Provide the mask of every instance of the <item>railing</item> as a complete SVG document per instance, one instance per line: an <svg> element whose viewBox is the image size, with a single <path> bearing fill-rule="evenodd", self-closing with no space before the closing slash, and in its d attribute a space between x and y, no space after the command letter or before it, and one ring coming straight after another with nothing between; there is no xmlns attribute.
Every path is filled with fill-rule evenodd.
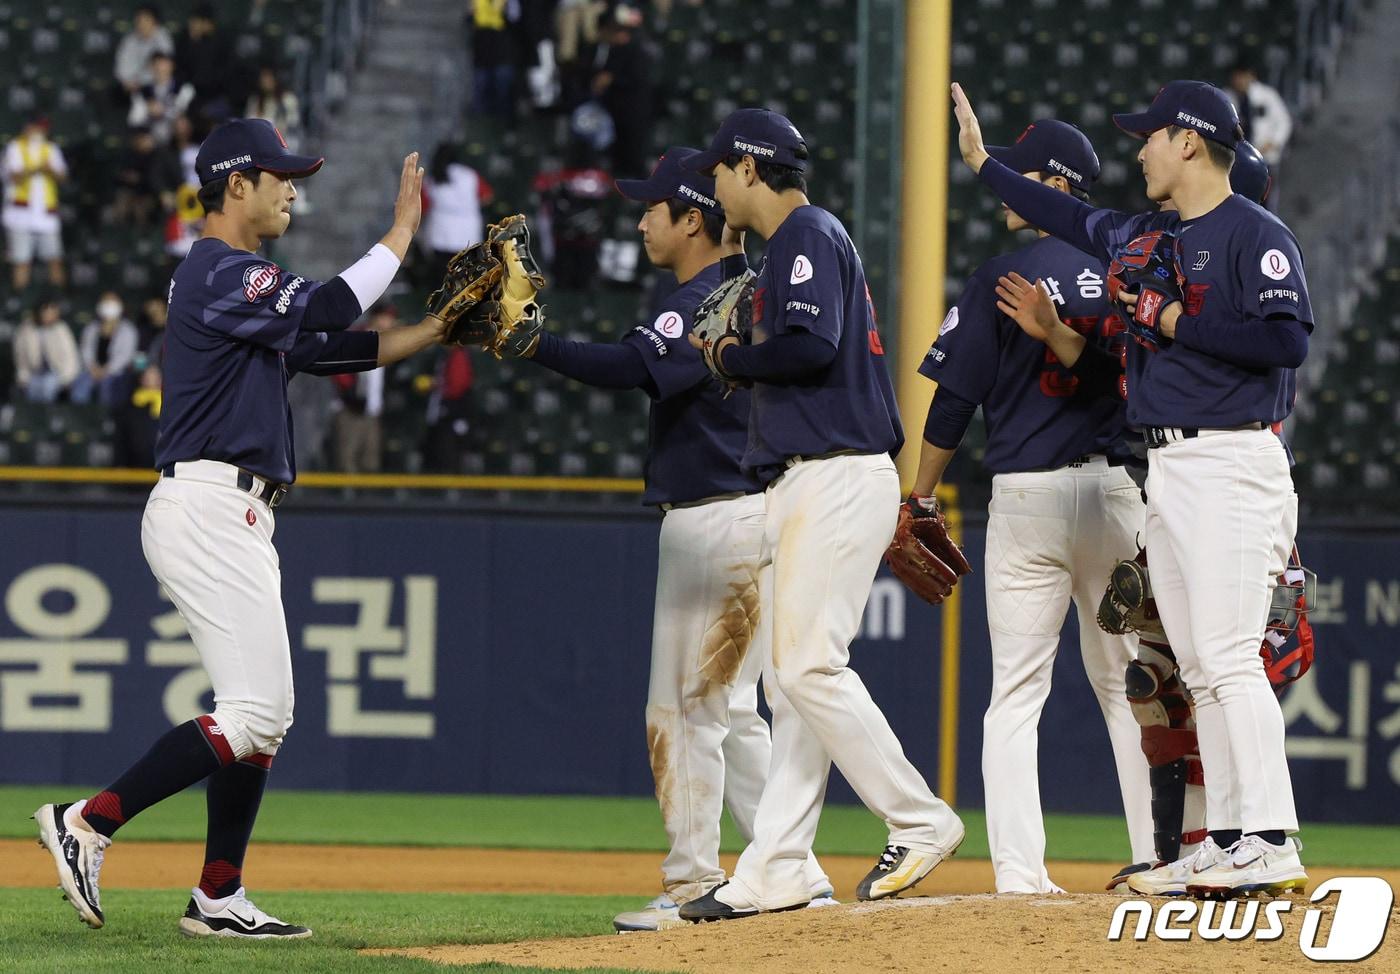
<svg viewBox="0 0 1400 974"><path fill-rule="evenodd" d="M307 73L302 87L308 107L306 127L313 140L320 137L323 126L348 91L348 75L357 64L363 52L364 39L377 7L377 0L323 0L323 42L318 56L313 63L308 58Z"/></svg>

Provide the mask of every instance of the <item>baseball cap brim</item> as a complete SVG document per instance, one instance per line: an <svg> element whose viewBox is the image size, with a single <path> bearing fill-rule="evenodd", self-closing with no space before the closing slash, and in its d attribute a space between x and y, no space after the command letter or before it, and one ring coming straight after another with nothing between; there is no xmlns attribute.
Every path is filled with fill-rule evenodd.
<svg viewBox="0 0 1400 974"><path fill-rule="evenodd" d="M279 175L294 178L308 177L316 172L324 165L324 157L316 157L287 154L256 166L256 168Z"/></svg>
<svg viewBox="0 0 1400 974"><path fill-rule="evenodd" d="M1115 125L1121 130L1130 135L1140 138L1145 138L1159 129L1167 127L1169 123L1163 121L1149 111L1138 113L1126 113L1114 114L1112 118Z"/></svg>
<svg viewBox="0 0 1400 974"><path fill-rule="evenodd" d="M726 151L722 150L709 149L698 153L681 163L686 169L708 175L727 155Z"/></svg>
<svg viewBox="0 0 1400 974"><path fill-rule="evenodd" d="M674 194L675 189L670 180L658 180L654 179L625 179L615 180L614 184L619 193L625 198L633 201L652 203L668 198Z"/></svg>
<svg viewBox="0 0 1400 974"><path fill-rule="evenodd" d="M1011 168L1015 168L1016 157L1015 148L1010 146L985 146L985 149L991 158Z"/></svg>

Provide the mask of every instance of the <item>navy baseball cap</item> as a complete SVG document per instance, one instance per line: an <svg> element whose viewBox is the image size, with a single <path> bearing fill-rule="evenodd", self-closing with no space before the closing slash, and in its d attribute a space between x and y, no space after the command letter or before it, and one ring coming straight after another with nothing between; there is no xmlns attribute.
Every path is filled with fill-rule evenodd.
<svg viewBox="0 0 1400 974"><path fill-rule="evenodd" d="M785 116L765 109L748 108L734 111L724 120L708 149L691 158L687 163L688 168L707 173L730 154L751 155L758 161L789 167L801 172L806 170L806 144L800 132Z"/></svg>
<svg viewBox="0 0 1400 974"><path fill-rule="evenodd" d="M304 177L316 173L324 163L324 158L292 154L278 129L268 120L257 118L234 118L216 127L202 143L197 153L195 167L202 186L226 177L232 172L258 169L289 177Z"/></svg>
<svg viewBox="0 0 1400 974"><path fill-rule="evenodd" d="M628 199L649 204L673 198L693 206L708 214L722 215L722 208L715 198L713 178L686 167L687 161L700 154L698 149L673 145L666 149L647 179L630 179L616 180L615 185L620 194Z"/></svg>
<svg viewBox="0 0 1400 974"><path fill-rule="evenodd" d="M1100 174L1100 162L1088 138L1074 125L1055 119L1042 119L1030 124L1010 147L986 146L989 156L1020 173L1035 171L1063 176L1075 189L1087 191Z"/></svg>
<svg viewBox="0 0 1400 974"><path fill-rule="evenodd" d="M1193 129L1208 139L1232 148L1243 135L1236 107L1230 97L1218 87L1202 81L1179 80L1171 82L1161 88L1148 109L1139 113L1113 114L1113 121L1123 131L1139 137L1145 137L1158 130L1170 126Z"/></svg>
<svg viewBox="0 0 1400 974"><path fill-rule="evenodd" d="M1235 144L1235 160L1229 174L1229 180L1232 191L1262 205L1267 199L1271 184L1271 175L1268 165L1256 147L1246 140L1241 140Z"/></svg>

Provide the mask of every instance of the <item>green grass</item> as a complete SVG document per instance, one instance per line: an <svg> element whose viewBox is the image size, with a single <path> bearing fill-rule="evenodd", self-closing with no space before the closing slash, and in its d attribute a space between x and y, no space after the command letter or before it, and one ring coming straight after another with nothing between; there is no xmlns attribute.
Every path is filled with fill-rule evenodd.
<svg viewBox="0 0 1400 974"><path fill-rule="evenodd" d="M543 796L422 795L280 791L273 787L264 801L255 836L258 842L289 842L453 846L532 849L665 851L667 845L656 806L652 799ZM1309 824L1302 831L1307 863L1322 866L1400 867L1400 830L1392 826ZM1130 853L1120 820L1110 816L1047 815L1048 857L1069 860L1124 862ZM204 840L204 797L197 786L145 812L119 833L122 840ZM885 842L885 826L863 807L830 805L824 810L816 845L818 854L876 855ZM0 786L0 837L28 838L33 834L32 811L46 801L67 800L92 794L97 788L24 786ZM979 809L958 809L969 829L961 857L987 858L985 818ZM738 834L726 818L725 850L739 852Z"/></svg>
<svg viewBox="0 0 1400 974"><path fill-rule="evenodd" d="M635 898L495 895L328 893L271 893L257 897L257 905L284 919L312 926L315 936L308 941L273 943L190 940L179 935L177 925L188 891L112 890L102 897L109 923L100 931L87 930L54 890L0 890L0 971L88 970L114 974L145 974L190 971L290 972L441 973L444 967L412 958L360 956L358 948L503 942L557 936L580 936L608 932L613 914L637 906ZM479 974L545 973L546 969L506 967L492 964L450 969Z"/></svg>

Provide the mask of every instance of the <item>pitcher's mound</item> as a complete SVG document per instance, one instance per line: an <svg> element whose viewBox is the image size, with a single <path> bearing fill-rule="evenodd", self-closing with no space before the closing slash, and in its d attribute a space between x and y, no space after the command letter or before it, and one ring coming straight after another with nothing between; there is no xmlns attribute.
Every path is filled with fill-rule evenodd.
<svg viewBox="0 0 1400 974"><path fill-rule="evenodd" d="M923 974L930 972L1007 974L1037 972L1101 974L1111 971L1175 974L1190 970L1227 970L1241 974L1268 974L1319 967L1305 958L1298 944L1308 901L1299 899L1279 917L1285 932L1275 940L1201 940L1201 903L1192 917L1174 917L1171 928L1190 932L1190 940L1162 941L1149 931L1147 940L1135 942L1136 914L1129 917L1120 941L1107 940L1112 917L1127 898L1109 894L995 897L989 894L913 898L782 913L658 932L474 946L450 946L388 951L447 964L497 963L549 969L611 968L650 972L701 972L717 974ZM1400 950L1388 942L1367 960L1347 966L1349 971L1400 971ZM1325 944L1333 909L1324 906L1318 940ZM1265 932L1270 924L1264 910L1256 904L1257 923L1249 929ZM1232 926L1241 927L1248 915L1238 903ZM1211 912L1206 927L1219 927L1222 912ZM1159 910L1166 901L1154 900L1151 905Z"/></svg>

